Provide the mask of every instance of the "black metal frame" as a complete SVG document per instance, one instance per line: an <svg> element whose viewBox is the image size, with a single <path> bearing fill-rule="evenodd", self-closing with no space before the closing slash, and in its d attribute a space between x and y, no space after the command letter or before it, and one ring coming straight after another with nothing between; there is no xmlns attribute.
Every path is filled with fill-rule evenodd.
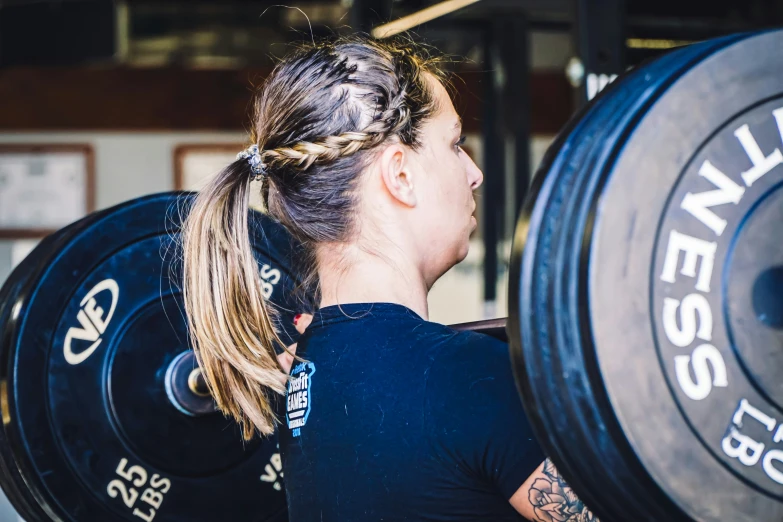
<svg viewBox="0 0 783 522"><path fill-rule="evenodd" d="M577 106L581 106L597 94L614 76L623 73L626 63L625 51L626 17L626 0L576 0L576 22L573 26L575 32L574 39L577 44L579 56L584 67L584 78L577 94Z"/></svg>
<svg viewBox="0 0 783 522"><path fill-rule="evenodd" d="M496 14L484 29L484 81L485 85L482 123L484 168L483 200L493 203L484 205L482 229L485 254L483 269L484 303L491 303L497 300L497 284L499 268L498 246L502 237L506 237L506 187L513 186L513 199L511 203L514 216L518 215L527 193L531 177L530 168L530 54L528 22L524 15L518 12ZM509 172L506 162L506 142L509 135L513 137L514 163Z"/></svg>

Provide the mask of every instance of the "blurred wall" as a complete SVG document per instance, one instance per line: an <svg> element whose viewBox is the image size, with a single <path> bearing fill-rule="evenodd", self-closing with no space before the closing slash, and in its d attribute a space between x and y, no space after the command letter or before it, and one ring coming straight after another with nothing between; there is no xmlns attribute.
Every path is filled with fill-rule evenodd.
<svg viewBox="0 0 783 522"><path fill-rule="evenodd" d="M178 146L188 144L230 144L243 143L247 137L242 133L228 132L171 133L159 132L136 133L86 132L63 133L0 133L0 144L85 143L92 146L95 155L96 209L102 209L139 196L174 189L174 152ZM445 275L434 287L430 296L431 320L449 324L506 315L507 270L505 264L501 268L498 284L498 302L486 309L482 299L482 277L483 245L477 238L472 244L468 259ZM36 244L38 240L0 240L0 281L4 281L12 269ZM532 166L537 165L551 140L552 136L539 136L532 140ZM481 165L481 144L479 136L471 135L467 143L477 163ZM500 259L507 260L510 245L506 242L501 245ZM480 205L487 203L479 196Z"/></svg>

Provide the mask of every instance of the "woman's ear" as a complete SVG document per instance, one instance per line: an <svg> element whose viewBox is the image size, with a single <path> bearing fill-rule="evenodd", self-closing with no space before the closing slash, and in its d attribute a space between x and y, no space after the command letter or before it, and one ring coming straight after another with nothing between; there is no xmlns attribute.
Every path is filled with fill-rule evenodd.
<svg viewBox="0 0 783 522"><path fill-rule="evenodd" d="M414 159L412 152L403 145L395 143L388 146L381 152L377 163L383 183L390 195L398 202L409 207L416 207L417 201L414 184L414 171L411 167Z"/></svg>

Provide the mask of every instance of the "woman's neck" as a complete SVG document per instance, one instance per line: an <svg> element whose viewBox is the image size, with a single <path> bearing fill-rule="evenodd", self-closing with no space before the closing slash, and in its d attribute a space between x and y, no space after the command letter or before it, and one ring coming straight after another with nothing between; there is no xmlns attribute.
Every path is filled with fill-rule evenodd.
<svg viewBox="0 0 783 522"><path fill-rule="evenodd" d="M372 302L387 302L403 305L415 312L424 319L428 319L427 285L418 266L399 252L372 253L355 245L347 245L333 246L320 246L317 254L319 282L321 291L321 307L344 304Z"/></svg>

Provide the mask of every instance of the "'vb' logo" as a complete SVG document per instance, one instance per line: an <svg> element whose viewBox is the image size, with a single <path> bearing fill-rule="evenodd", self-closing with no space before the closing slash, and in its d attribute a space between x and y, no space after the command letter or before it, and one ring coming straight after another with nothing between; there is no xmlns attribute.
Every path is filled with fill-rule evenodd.
<svg viewBox="0 0 783 522"><path fill-rule="evenodd" d="M77 317L80 327L71 327L68 331L64 343L64 357L69 364L76 365L87 359L97 348L101 342L101 336L111 320L117 304L119 293L118 284L112 279L107 279L97 284L82 300ZM94 296L103 291L109 291L111 295L111 305L108 313L104 318L104 309L97 305ZM71 347L72 339L84 340L92 343L88 348L75 354Z"/></svg>

